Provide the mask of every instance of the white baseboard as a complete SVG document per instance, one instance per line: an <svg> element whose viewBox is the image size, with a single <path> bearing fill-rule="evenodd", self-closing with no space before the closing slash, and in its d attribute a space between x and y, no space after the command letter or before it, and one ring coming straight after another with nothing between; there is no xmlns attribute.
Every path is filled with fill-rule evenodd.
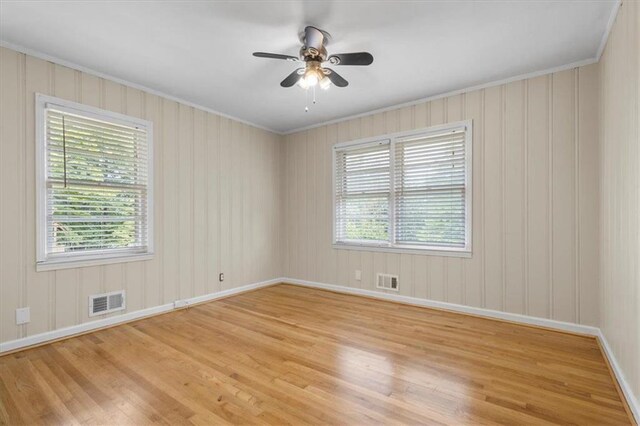
<svg viewBox="0 0 640 426"><path fill-rule="evenodd" d="M597 336L600 332L599 328L590 326L524 315L462 305L451 303L394 294L378 291L369 290L289 278L282 278L282 282L334 291L349 294L359 295L420 306L440 309L491 318L554 329L564 331L583 334L593 336Z"/></svg>
<svg viewBox="0 0 640 426"><path fill-rule="evenodd" d="M385 300L399 302L419 306L434 308L520 323L593 336L597 337L600 341L603 349L633 414L640 424L640 405L624 375L607 340L599 328L595 327L559 321L456 304L355 288L291 278L277 278L183 300L185 306L211 301L229 296L280 283L285 283L334 291L347 294L360 295ZM7 352L63 338L157 314L175 310L174 302L85 323L6 342L0 344L0 353Z"/></svg>
<svg viewBox="0 0 640 426"><path fill-rule="evenodd" d="M608 359L614 374L622 391L635 418L636 423L640 424L640 403L638 399L634 394L614 354L612 349L603 333L599 329L597 337L599 340L604 351L605 355Z"/></svg>
<svg viewBox="0 0 640 426"><path fill-rule="evenodd" d="M89 322L50 331L2 343L0 343L0 354L62 338L84 333L89 331L107 327L145 317L167 312L176 309L173 302L165 304L131 312L125 313L121 315L104 318ZM271 285L279 283L283 280L278 278L247 285L219 292L208 294L184 300L186 306L213 300Z"/></svg>

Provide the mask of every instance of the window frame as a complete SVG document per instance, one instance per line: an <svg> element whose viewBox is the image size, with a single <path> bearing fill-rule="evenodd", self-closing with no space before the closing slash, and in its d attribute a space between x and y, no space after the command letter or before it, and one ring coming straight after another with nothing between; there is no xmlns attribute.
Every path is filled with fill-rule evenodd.
<svg viewBox="0 0 640 426"><path fill-rule="evenodd" d="M472 233L473 177L472 163L473 151L473 120L469 119L429 127L387 134L334 144L332 150L332 243L333 249L357 250L429 255L472 258ZM453 247L405 245L395 243L395 213L396 209L395 178L395 148L397 139L420 136L427 136L460 129L464 129L465 135L465 247ZM350 241L346 242L337 240L337 199L336 182L337 178L336 161L337 151L351 148L356 149L370 144L381 143L388 141L390 153L390 186L389 209L389 225L388 233L390 240L384 243L363 241Z"/></svg>
<svg viewBox="0 0 640 426"><path fill-rule="evenodd" d="M154 247L153 157L153 123L150 121L114 112L43 94L35 93L35 111L36 187L36 271L43 271L110 264L117 263L147 260L153 259ZM148 173L147 178L147 250L137 253L132 253L129 249L115 250L109 253L85 253L81 252L54 257L49 257L47 251L47 169L46 110L49 104L62 111L121 125L143 127L147 134L147 147L148 151L147 166Z"/></svg>
<svg viewBox="0 0 640 426"><path fill-rule="evenodd" d="M336 162L337 151L352 148L355 150L365 148L386 145L390 149L389 158L389 164L391 168L391 140L386 137L379 137L370 139L355 141L352 143L336 144L333 149L333 221L333 243L343 245L353 245L358 246L363 245L371 247L384 247L384 244L381 245L378 241L356 240L351 240L347 243L337 243L337 219L336 210L337 204L336 183L337 177ZM389 199L391 203L391 196L392 198L391 190L393 183L393 177L390 172L389 181ZM392 213L390 209L389 214L389 221L392 221ZM388 224L387 229L388 234L392 229Z"/></svg>

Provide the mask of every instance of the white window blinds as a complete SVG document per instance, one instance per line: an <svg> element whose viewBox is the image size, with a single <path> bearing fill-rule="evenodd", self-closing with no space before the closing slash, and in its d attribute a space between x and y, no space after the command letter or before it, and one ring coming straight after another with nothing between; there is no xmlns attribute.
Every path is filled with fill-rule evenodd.
<svg viewBox="0 0 640 426"><path fill-rule="evenodd" d="M371 142L338 144L335 148L335 231L334 242L338 247L350 245L376 247L388 250L428 250L442 252L459 252L470 253L471 173L471 121L417 131L387 135L385 142Z"/></svg>
<svg viewBox="0 0 640 426"><path fill-rule="evenodd" d="M347 147L335 151L335 190L336 214L335 229L337 241L386 242L389 238L390 158L390 149L388 140L356 147Z"/></svg>
<svg viewBox="0 0 640 426"><path fill-rule="evenodd" d="M111 117L69 108L46 102L43 106L44 124L44 156L43 209L44 229L41 233L43 251L40 261L91 256L112 256L150 253L149 217L150 205L150 141L147 127L133 122L129 123Z"/></svg>
<svg viewBox="0 0 640 426"><path fill-rule="evenodd" d="M466 221L465 203L466 191L465 130L459 129L447 133L424 136L417 136L397 139L395 145L395 163L394 178L396 211L395 216L395 235L397 244L464 248L466 241L465 227Z"/></svg>

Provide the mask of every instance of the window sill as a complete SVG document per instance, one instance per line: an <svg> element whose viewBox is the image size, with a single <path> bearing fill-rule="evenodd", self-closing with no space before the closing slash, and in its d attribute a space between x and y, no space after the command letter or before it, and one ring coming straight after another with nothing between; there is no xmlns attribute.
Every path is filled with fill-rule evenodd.
<svg viewBox="0 0 640 426"><path fill-rule="evenodd" d="M366 251L381 252L396 253L413 254L429 256L441 256L448 257L471 258L473 253L469 250L463 249L441 250L443 249L417 248L395 247L377 246L364 244L348 243L333 243L333 249L351 250Z"/></svg>
<svg viewBox="0 0 640 426"><path fill-rule="evenodd" d="M97 266L110 264L149 260L153 259L153 253L142 253L133 255L103 256L81 259L57 259L44 261L36 263L36 271L39 272L63 269Z"/></svg>

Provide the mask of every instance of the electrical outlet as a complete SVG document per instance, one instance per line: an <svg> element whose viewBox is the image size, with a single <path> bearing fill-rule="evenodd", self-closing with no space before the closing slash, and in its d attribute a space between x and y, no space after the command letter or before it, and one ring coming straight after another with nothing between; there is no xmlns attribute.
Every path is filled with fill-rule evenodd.
<svg viewBox="0 0 640 426"><path fill-rule="evenodd" d="M355 270L355 280L360 281L361 281L361 270Z"/></svg>
<svg viewBox="0 0 640 426"><path fill-rule="evenodd" d="M219 276L219 281L222 282L224 281L224 273L220 273Z"/></svg>
<svg viewBox="0 0 640 426"><path fill-rule="evenodd" d="M30 310L29 306L24 308L20 308L16 309L16 324L18 325L25 324L30 322Z"/></svg>

